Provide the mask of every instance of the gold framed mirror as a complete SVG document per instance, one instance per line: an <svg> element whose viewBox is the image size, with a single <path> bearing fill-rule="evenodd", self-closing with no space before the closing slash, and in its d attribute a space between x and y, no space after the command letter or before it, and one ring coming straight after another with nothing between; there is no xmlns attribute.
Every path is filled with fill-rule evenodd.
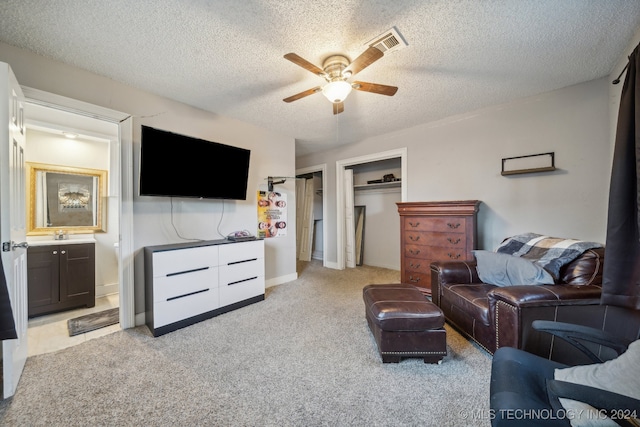
<svg viewBox="0 0 640 427"><path fill-rule="evenodd" d="M106 232L106 224L104 200L106 196L107 182L107 170L92 169L26 162L27 216L27 235L46 235L62 230L70 234Z"/></svg>

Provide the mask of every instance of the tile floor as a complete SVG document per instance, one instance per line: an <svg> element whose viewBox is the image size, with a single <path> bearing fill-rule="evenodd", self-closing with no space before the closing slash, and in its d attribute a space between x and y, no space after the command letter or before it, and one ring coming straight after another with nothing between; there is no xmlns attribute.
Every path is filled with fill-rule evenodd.
<svg viewBox="0 0 640 427"><path fill-rule="evenodd" d="M28 349L28 356L32 356L52 352L79 344L88 340L106 335L120 330L120 324L113 325L83 334L70 337L68 332L67 323L69 319L119 306L118 294L97 298L95 307L90 308L78 309L36 317L29 320L27 333Z"/></svg>

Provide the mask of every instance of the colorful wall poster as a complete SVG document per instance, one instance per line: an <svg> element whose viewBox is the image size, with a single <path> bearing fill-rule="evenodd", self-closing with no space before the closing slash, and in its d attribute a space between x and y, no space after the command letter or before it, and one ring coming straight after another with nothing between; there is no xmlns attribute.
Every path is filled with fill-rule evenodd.
<svg viewBox="0 0 640 427"><path fill-rule="evenodd" d="M287 235L287 195L277 192L258 191L258 230L257 234L258 238L269 238Z"/></svg>

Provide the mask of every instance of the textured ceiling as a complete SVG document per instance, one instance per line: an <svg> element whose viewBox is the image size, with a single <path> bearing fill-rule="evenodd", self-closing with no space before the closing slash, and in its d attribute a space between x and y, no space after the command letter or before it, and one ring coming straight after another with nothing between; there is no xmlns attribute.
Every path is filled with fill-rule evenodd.
<svg viewBox="0 0 640 427"><path fill-rule="evenodd" d="M606 76L623 54L640 24L640 0L375 0L55 0L0 0L0 41L67 63L168 98L295 137L297 156L458 114ZM409 45L405 49L390 53L357 75L357 80L400 87L395 97L355 91L345 101L345 112L334 117L330 102L318 93L288 104L281 99L322 84L324 80L282 58L291 51L320 67L327 56L339 53L354 59L367 48L365 42L395 26Z"/></svg>

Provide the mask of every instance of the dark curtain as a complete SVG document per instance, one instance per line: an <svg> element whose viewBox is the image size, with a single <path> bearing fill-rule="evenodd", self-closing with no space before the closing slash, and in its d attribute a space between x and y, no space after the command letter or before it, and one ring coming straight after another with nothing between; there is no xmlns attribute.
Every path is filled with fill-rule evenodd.
<svg viewBox="0 0 640 427"><path fill-rule="evenodd" d="M10 301L6 279L2 262L2 257L0 257L0 340L12 339L16 339L17 337L13 315Z"/></svg>
<svg viewBox="0 0 640 427"><path fill-rule="evenodd" d="M640 245L639 222L640 196L638 192L640 175L640 94L638 90L640 82L637 72L640 61L638 45L630 56L621 97L614 152L610 187L602 298L600 303L635 309L640 309Z"/></svg>

